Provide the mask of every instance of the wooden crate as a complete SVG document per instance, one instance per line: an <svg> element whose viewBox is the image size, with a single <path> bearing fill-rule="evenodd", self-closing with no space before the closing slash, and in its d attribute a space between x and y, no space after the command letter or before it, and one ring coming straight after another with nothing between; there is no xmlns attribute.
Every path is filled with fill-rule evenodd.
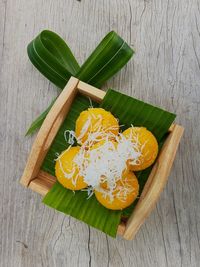
<svg viewBox="0 0 200 267"><path fill-rule="evenodd" d="M101 102L106 93L73 77L69 81L66 86L57 99L43 123L33 144L23 175L20 181L21 184L44 196L51 188L55 182L56 178L40 169L44 159L60 127L64 120L77 93L87 96L97 102ZM174 124L169 128L169 134L160 152L156 162L149 176L139 200L132 214L126 223L121 222L118 228L118 234L123 236L127 240L133 239L136 233L147 217L153 209L165 185L170 172L180 140L184 130L181 126Z"/></svg>

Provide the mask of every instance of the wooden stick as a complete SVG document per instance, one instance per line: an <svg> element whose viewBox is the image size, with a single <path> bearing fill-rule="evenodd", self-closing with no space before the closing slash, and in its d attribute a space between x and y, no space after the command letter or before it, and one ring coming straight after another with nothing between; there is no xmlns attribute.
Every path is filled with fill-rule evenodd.
<svg viewBox="0 0 200 267"><path fill-rule="evenodd" d="M49 191L56 181L56 178L48 173L41 170L40 170L37 177L35 179L30 182L29 187L32 190L38 193L43 196L45 196Z"/></svg>
<svg viewBox="0 0 200 267"><path fill-rule="evenodd" d="M124 233L126 228L126 224L123 222L122 222L118 225L117 234L123 236Z"/></svg>
<svg viewBox="0 0 200 267"><path fill-rule="evenodd" d="M49 112L42 125L35 140L30 153L24 172L20 181L20 183L27 187L32 180L37 177L41 165L51 145L51 144L57 133L68 112L77 92L77 85L79 80L73 77L69 81L64 89L59 96Z"/></svg>
<svg viewBox="0 0 200 267"><path fill-rule="evenodd" d="M147 217L151 212L155 205L165 185L173 163L178 146L182 135L184 130L181 126L175 124L165 143L155 164L145 186L139 201L136 206L126 225L126 229L123 236L126 240L132 240L136 233Z"/></svg>
<svg viewBox="0 0 200 267"><path fill-rule="evenodd" d="M77 86L78 91L82 94L86 96L91 97L91 99L97 102L101 102L103 99L106 93L106 92L103 91L85 83L81 81L80 81Z"/></svg>

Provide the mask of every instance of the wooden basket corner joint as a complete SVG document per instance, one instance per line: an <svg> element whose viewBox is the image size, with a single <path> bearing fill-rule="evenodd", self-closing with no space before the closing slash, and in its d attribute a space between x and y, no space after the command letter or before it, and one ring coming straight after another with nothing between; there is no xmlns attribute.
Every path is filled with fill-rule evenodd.
<svg viewBox="0 0 200 267"><path fill-rule="evenodd" d="M105 92L81 81L73 77L69 81L64 89L61 93L52 107L41 127L34 142L23 174L20 182L23 186L27 187L40 194L44 195L48 192L55 182L56 178L40 169L44 159L58 131L66 116L77 93L88 96L93 100L97 102L101 102L105 95ZM123 236L127 240L133 239L136 233L146 218L151 212L155 205L165 185L170 172L180 140L184 130L182 126L173 123L169 130L169 134L160 152L157 160L149 176L139 200L132 214L126 223L121 222L118 228L118 234Z"/></svg>

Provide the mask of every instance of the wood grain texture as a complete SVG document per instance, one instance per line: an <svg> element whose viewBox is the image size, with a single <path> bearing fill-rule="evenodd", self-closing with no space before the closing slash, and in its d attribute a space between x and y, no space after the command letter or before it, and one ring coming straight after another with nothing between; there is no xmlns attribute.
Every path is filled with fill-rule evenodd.
<svg viewBox="0 0 200 267"><path fill-rule="evenodd" d="M200 5L198 0L166 0L102 0L94 1L58 0L0 0L0 120L1 124L0 133L1 150L0 159L1 176L0 181L0 266L4 267L76 266L174 266L199 266L200 258L200 196L199 192L200 182L200 174L199 170L200 160L199 122L200 102ZM19 179L22 174L33 139L24 137L25 132L30 123L51 101L57 93L57 89L37 72L27 59L26 48L28 42L44 28L49 28L59 33L70 45L79 61L83 62L95 46L108 31L114 29L137 51L134 58L121 72L108 82L105 88L111 87L115 89L177 113L177 122L185 127L185 133L167 185L155 210L143 226L134 241L126 241L119 238L115 240L84 224L48 208L41 203L41 197L19 185Z"/></svg>

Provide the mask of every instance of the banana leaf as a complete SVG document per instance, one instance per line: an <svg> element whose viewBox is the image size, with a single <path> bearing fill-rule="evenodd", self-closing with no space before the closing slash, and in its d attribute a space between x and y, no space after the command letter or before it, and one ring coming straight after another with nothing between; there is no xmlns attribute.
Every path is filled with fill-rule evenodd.
<svg viewBox="0 0 200 267"><path fill-rule="evenodd" d="M132 212L136 203L135 203L123 211L112 211L107 209L100 205L94 196L87 200L87 193L79 191L74 193L69 190L67 190L57 182L42 200L45 204L62 212L70 215L80 220L81 220L113 237L116 237L117 229L121 217L128 217ZM115 91L110 89L107 92L100 106L101 107L112 112L118 119L119 117L120 124L125 125L124 128L130 127L131 124L138 126L144 126L153 132L161 146L165 139L169 128L176 115L171 113ZM82 96L78 96L74 102L70 111L65 121L61 127L44 161L42 168L44 170L55 176L54 169L55 164L54 160L57 152L59 153L67 147L64 137L64 131L67 129L74 129L76 120L81 111L85 109L89 106L88 100ZM151 167L143 171L136 173L140 186L140 193L141 193L152 167ZM98 106L94 102L93 106Z"/></svg>
<svg viewBox="0 0 200 267"><path fill-rule="evenodd" d="M116 32L112 31L108 33L92 53L81 67L78 64L70 49L61 37L59 37L56 33L46 30L40 33L28 46L27 50L29 58L35 67L48 79L61 89L63 89L71 76L75 76L81 80L95 86L100 87L126 64L132 56L134 52L120 36ZM26 134L32 134L36 129L40 127L48 112L49 108L48 108L32 123Z"/></svg>
<svg viewBox="0 0 200 267"><path fill-rule="evenodd" d="M44 30L27 46L27 51L29 58L35 67L48 79L55 84L59 88L63 89L67 82L71 76L75 76L78 71L79 71L80 67L78 63L72 53L70 49L64 41L63 39L53 32L48 30Z"/></svg>
<svg viewBox="0 0 200 267"><path fill-rule="evenodd" d="M113 31L109 32L89 57L81 67L79 71L76 76L78 78L83 81L87 83L95 86L99 88L111 77L121 69L129 60L132 56L134 52L121 37L120 37Z"/></svg>
<svg viewBox="0 0 200 267"><path fill-rule="evenodd" d="M75 193L71 190L67 190L57 182L56 183L51 190L43 200L43 203L59 211L71 216L84 222L95 228L96 228L113 237L116 237L117 228L120 222L121 216L121 211L111 211L102 206L96 199L94 195L87 200L87 193L83 191L79 191Z"/></svg>

